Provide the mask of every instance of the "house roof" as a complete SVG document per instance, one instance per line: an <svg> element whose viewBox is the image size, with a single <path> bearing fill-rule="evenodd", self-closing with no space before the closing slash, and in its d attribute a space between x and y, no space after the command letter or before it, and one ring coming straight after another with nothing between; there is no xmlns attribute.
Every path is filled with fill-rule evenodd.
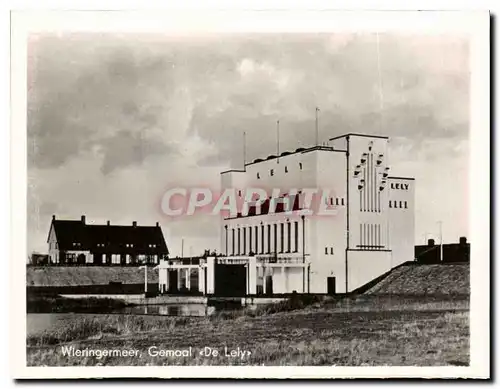
<svg viewBox="0 0 500 389"><path fill-rule="evenodd" d="M53 219L51 226L54 230L57 241L60 249L74 249L74 243L80 243L82 248L86 248L97 247L97 244L105 244L112 247L123 246L126 244L133 244L135 249L149 249L151 244L155 245L155 251L160 251L168 254L168 249L160 226L146 226L132 225L128 226L118 225L101 225L87 224L82 220L57 220Z"/></svg>

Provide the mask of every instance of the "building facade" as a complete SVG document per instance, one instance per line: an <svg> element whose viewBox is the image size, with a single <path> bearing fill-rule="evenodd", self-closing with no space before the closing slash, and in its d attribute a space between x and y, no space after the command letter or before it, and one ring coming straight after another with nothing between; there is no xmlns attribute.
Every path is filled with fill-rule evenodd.
<svg viewBox="0 0 500 389"><path fill-rule="evenodd" d="M159 222L154 226L138 226L135 221L129 226L113 225L108 221L106 225L86 224L85 215L79 220L57 220L54 214L51 223L47 241L49 248L49 258L51 264L68 265L115 265L119 266L149 264L158 264L160 260L168 258L168 249Z"/></svg>
<svg viewBox="0 0 500 389"><path fill-rule="evenodd" d="M250 269L246 274L257 287L246 289L265 292L271 288L274 293L340 293L351 292L403 262L414 260L414 205L415 182L413 178L392 176L389 158L389 137L357 134L348 134L331 139L323 145L287 152L246 163L243 170L232 170L221 173L222 190L235 187L238 193L244 193L249 188L263 188L269 195L269 200L259 207L249 208L249 212L225 217L221 220L221 252L230 260L256 261L255 277L250 278ZM329 214L319 214L318 208L311 213L306 205L311 188L319 191L315 198L316 204L328 209ZM274 212L268 204L273 201L292 204L292 212L285 206L277 206ZM280 190L279 198L271 194L276 188Z"/></svg>

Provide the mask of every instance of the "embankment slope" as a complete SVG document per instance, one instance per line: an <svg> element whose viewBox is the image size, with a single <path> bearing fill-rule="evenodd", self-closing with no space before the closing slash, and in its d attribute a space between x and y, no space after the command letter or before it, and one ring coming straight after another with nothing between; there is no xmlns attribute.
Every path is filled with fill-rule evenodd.
<svg viewBox="0 0 500 389"><path fill-rule="evenodd" d="M402 295L411 296L434 295L470 295L470 263L464 263L441 264L425 265L412 263L396 268L378 283L366 291L365 294L370 295Z"/></svg>

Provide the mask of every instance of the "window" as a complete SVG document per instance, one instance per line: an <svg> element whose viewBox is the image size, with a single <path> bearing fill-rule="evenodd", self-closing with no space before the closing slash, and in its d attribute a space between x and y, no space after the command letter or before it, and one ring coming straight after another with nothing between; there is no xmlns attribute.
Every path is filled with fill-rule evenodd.
<svg viewBox="0 0 500 389"><path fill-rule="evenodd" d="M243 240L243 250L242 254L245 255L246 255L246 227L244 227L242 228Z"/></svg>
<svg viewBox="0 0 500 389"><path fill-rule="evenodd" d="M274 169L271 169L270 172L270 176L273 176L274 174Z"/></svg>
<svg viewBox="0 0 500 389"><path fill-rule="evenodd" d="M238 226L237 231L237 254L240 255L241 253L241 242L240 233L240 229Z"/></svg>
<svg viewBox="0 0 500 389"><path fill-rule="evenodd" d="M402 201L399 201L399 208L403 208L402 203Z"/></svg>
<svg viewBox="0 0 500 389"><path fill-rule="evenodd" d="M274 224L274 243L273 245L274 251L276 254L278 250L277 243L277 239L278 233L277 228L277 224Z"/></svg>
<svg viewBox="0 0 500 389"><path fill-rule="evenodd" d="M284 251L284 223L280 223L280 253L283 253Z"/></svg>
<svg viewBox="0 0 500 389"><path fill-rule="evenodd" d="M271 253L271 225L268 225L267 228L267 237L268 241L267 248L267 253Z"/></svg>
<svg viewBox="0 0 500 389"><path fill-rule="evenodd" d="M336 198L336 203L337 207L339 204L339 200L340 199Z"/></svg>
<svg viewBox="0 0 500 389"><path fill-rule="evenodd" d="M260 173L257 173L257 179L260 179Z"/></svg>
<svg viewBox="0 0 500 389"><path fill-rule="evenodd" d="M407 209L408 208L407 205L407 201L404 201L404 208Z"/></svg>
<svg viewBox="0 0 500 389"><path fill-rule="evenodd" d="M287 251L288 253L291 252L291 222L287 222Z"/></svg>
<svg viewBox="0 0 500 389"><path fill-rule="evenodd" d="M303 166L301 162L300 161L299 166L300 170L302 170Z"/></svg>
<svg viewBox="0 0 500 389"><path fill-rule="evenodd" d="M341 205L344 206L344 198L341 198Z"/></svg>
<svg viewBox="0 0 500 389"><path fill-rule="evenodd" d="M261 253L264 254L264 249L265 251L264 244L265 238L264 225L261 225Z"/></svg>
<svg viewBox="0 0 500 389"><path fill-rule="evenodd" d="M294 252L298 252L298 242L299 238L298 233L298 222L296 221L293 223L295 224L294 229Z"/></svg>
<svg viewBox="0 0 500 389"><path fill-rule="evenodd" d="M328 255L328 247L325 247L325 255Z"/></svg>
<svg viewBox="0 0 500 389"><path fill-rule="evenodd" d="M249 233L249 253L252 252L252 227L248 227Z"/></svg>
<svg viewBox="0 0 500 389"><path fill-rule="evenodd" d="M231 238L232 244L232 248L231 255L234 255L235 253L235 232L234 228L231 229L232 233L232 240Z"/></svg>
<svg viewBox="0 0 500 389"><path fill-rule="evenodd" d="M333 251L333 247L331 247L330 250L330 254L333 255L334 254Z"/></svg>
<svg viewBox="0 0 500 389"><path fill-rule="evenodd" d="M392 208L392 202L390 199L389 204L389 208Z"/></svg>
<svg viewBox="0 0 500 389"><path fill-rule="evenodd" d="M258 245L258 226L256 226L254 227L255 233L255 253L258 253L259 246Z"/></svg>
<svg viewBox="0 0 500 389"><path fill-rule="evenodd" d="M285 173L288 173L288 169L286 165L285 168Z"/></svg>

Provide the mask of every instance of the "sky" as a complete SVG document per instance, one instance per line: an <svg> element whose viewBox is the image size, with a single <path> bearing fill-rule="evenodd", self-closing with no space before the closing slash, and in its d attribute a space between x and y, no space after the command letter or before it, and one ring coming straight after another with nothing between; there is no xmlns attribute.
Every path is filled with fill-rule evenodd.
<svg viewBox="0 0 500 389"><path fill-rule="evenodd" d="M52 215L58 218L78 219L85 213L87 222L150 225L159 220L172 254L179 255L184 238L184 255L197 255L205 249L219 249L218 221L204 215L172 220L163 215L159 204L166 189L176 186L195 186L220 187L220 171L242 167L242 134L246 131L247 161L274 153L276 120L280 120L280 151L313 145L315 141L315 107L320 107L319 130L320 141L350 132L390 136L391 175L416 178L416 242L422 244L426 238L439 238L439 221L443 222L444 242L454 242L468 234L469 112L469 46L466 38L458 35L362 34L226 34L195 36L166 36L155 34L32 34L28 44L28 252L47 252L46 241Z"/></svg>

